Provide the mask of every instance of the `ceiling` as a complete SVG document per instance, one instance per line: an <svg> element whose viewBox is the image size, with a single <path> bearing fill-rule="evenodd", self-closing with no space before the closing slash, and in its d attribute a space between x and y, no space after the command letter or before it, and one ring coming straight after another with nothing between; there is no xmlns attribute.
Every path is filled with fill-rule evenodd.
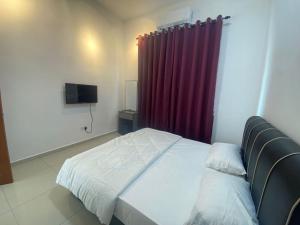
<svg viewBox="0 0 300 225"><path fill-rule="evenodd" d="M155 10L161 7L166 6L171 3L174 3L179 1L177 0L98 0L102 6L103 6L117 16L123 20L127 20L132 18L137 17Z"/></svg>

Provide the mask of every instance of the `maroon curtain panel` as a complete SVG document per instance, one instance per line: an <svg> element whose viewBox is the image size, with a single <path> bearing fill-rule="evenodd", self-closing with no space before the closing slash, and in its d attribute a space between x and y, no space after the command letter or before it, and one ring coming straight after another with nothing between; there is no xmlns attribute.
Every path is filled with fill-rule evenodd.
<svg viewBox="0 0 300 225"><path fill-rule="evenodd" d="M160 33L156 32L139 38L138 43L139 48L138 57L138 103L139 121L140 127L147 127L162 130L181 135L183 137L208 143L212 142L211 141L216 80L217 71L222 30L222 15L215 20L208 18L205 23L198 22L193 25L187 25L166 30Z"/></svg>

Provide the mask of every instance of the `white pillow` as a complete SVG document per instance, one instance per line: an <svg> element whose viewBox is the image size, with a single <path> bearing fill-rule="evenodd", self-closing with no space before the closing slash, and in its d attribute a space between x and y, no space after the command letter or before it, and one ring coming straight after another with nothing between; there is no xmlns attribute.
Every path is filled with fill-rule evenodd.
<svg viewBox="0 0 300 225"><path fill-rule="evenodd" d="M192 211L190 219L187 224L192 225L258 225L255 209L250 192L249 183L245 181L242 177L235 176L218 172L207 168L207 172L202 178L196 203Z"/></svg>
<svg viewBox="0 0 300 225"><path fill-rule="evenodd" d="M239 146L238 145L223 143L215 143L211 146L210 153L206 162L206 166L212 169L222 172L234 175L242 176L246 174L246 173L241 157L241 151Z"/></svg>

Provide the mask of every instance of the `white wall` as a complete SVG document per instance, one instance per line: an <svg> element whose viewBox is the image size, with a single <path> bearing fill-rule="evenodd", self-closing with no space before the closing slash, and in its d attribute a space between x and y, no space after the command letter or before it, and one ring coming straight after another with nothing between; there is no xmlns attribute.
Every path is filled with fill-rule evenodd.
<svg viewBox="0 0 300 225"><path fill-rule="evenodd" d="M232 16L230 24L224 26L217 84L217 88L215 110L215 120L213 134L215 141L223 141L237 143L241 143L244 124L249 117L256 114L258 105L267 47L267 43L270 11L270 0L247 0L243 1L237 0L191 0L171 5L167 8L163 8L150 14L130 20L125 23L125 32L126 36L125 43L125 74L124 79L131 80L137 79L137 48L135 39L138 35L154 31L161 15L173 10L189 6L194 10L194 20L199 19L203 20L209 17L215 17L220 14Z"/></svg>
<svg viewBox="0 0 300 225"><path fill-rule="evenodd" d="M300 144L300 122L299 118L300 112L300 50L299 42L300 38L300 20L299 16L300 4L300 0L274 0L271 20L270 41L269 57L267 63L268 67L266 69L266 88L264 89L262 94L265 99L262 99L263 116L288 135Z"/></svg>
<svg viewBox="0 0 300 225"><path fill-rule="evenodd" d="M117 124L117 111L121 107L119 74L121 70L122 44L120 40L122 33L122 23L104 11L99 6L96 0L63 0L59 1L47 0L11 0L1 1L0 10L0 87L2 95L7 137L11 160L15 161L96 136L116 130ZM88 135L81 128L89 125L90 119L88 111L88 105L65 105L63 87L65 82L93 84L98 85L99 91L99 103L92 107L95 120L93 134Z"/></svg>
<svg viewBox="0 0 300 225"><path fill-rule="evenodd" d="M117 126L117 110L124 108L125 92L125 80L137 80L137 52L136 37L141 34L148 33L155 30L161 16L173 10L189 6L194 10L194 20L215 17L220 14L232 16L231 23L224 26L218 75L213 136L215 141L223 141L240 143L244 124L248 117L256 114L259 101L262 78L265 73L265 85L271 80L270 88L262 88L261 109L269 120L299 141L299 126L295 126L296 114L299 110L297 84L299 84L298 68L299 50L295 48L299 34L296 28L299 23L295 12L299 3L295 0L282 1L274 0L273 23L281 25L271 29L271 35L268 36L271 0L213 0L189 0L170 5L138 18L128 20L124 24L99 6L96 0L63 0L59 1L47 0L8 0L0 3L0 87L2 94L8 143L12 162L115 130ZM99 85L99 102L93 109L95 120L93 135L86 134L81 128L89 124L88 105L65 106L64 102L63 87L64 82L95 84ZM267 41L269 37L270 43L267 52ZM286 33L294 34L286 37Z"/></svg>

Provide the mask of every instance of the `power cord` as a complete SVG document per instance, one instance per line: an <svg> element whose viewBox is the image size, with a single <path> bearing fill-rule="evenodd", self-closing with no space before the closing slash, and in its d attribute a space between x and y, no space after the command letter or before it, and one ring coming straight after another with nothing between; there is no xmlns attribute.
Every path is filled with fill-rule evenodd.
<svg viewBox="0 0 300 225"><path fill-rule="evenodd" d="M91 123L90 127L90 131L87 130L87 127L85 127L85 132L89 134L91 134L93 131L93 125L94 119L92 113L92 104L90 104L89 110L90 108L89 112L90 110Z"/></svg>

